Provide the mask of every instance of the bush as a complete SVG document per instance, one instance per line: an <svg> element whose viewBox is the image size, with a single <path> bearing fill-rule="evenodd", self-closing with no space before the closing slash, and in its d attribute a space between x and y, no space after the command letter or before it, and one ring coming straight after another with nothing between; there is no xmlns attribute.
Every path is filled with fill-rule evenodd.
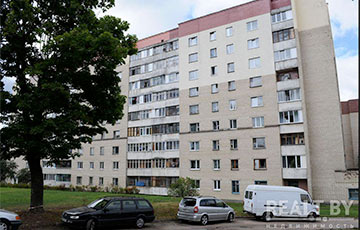
<svg viewBox="0 0 360 230"><path fill-rule="evenodd" d="M125 193L128 194L139 194L139 192L140 190L135 187L137 186L132 186L134 187L128 187L125 189Z"/></svg>
<svg viewBox="0 0 360 230"><path fill-rule="evenodd" d="M198 196L199 194L194 180L188 177L185 178L181 177L176 181L177 182L171 184L170 187L168 191L168 195L171 196L177 197L194 196Z"/></svg>
<svg viewBox="0 0 360 230"><path fill-rule="evenodd" d="M27 184L31 182L31 177L30 170L27 168L22 168L24 169L19 170L16 176L18 180L18 184L19 183Z"/></svg>

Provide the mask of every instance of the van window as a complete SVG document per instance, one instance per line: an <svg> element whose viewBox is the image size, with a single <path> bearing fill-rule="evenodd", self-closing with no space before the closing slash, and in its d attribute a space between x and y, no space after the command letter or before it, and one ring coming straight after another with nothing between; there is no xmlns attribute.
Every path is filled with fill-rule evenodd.
<svg viewBox="0 0 360 230"><path fill-rule="evenodd" d="M311 201L308 195L306 194L300 194L301 202L306 203L311 203Z"/></svg>
<svg viewBox="0 0 360 230"><path fill-rule="evenodd" d="M183 199L183 202L182 202L185 207L187 206L190 207L188 206L192 207L195 206L196 202L196 199Z"/></svg>
<svg viewBox="0 0 360 230"><path fill-rule="evenodd" d="M217 206L216 205L216 203L214 199L204 199L200 201L200 206L213 207Z"/></svg>
<svg viewBox="0 0 360 230"><path fill-rule="evenodd" d="M245 197L247 200L249 196L249 192L247 190L245 193Z"/></svg>
<svg viewBox="0 0 360 230"><path fill-rule="evenodd" d="M253 192L251 190L249 193L249 199L251 200L253 196Z"/></svg>

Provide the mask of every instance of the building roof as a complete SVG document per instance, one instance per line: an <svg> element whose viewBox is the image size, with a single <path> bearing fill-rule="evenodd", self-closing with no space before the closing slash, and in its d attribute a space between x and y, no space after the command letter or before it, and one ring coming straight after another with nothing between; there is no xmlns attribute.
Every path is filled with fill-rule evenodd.
<svg viewBox="0 0 360 230"><path fill-rule="evenodd" d="M342 112L342 114L357 113L358 113L359 109L359 100L357 99L351 99L353 100L349 100L347 101L341 102Z"/></svg>

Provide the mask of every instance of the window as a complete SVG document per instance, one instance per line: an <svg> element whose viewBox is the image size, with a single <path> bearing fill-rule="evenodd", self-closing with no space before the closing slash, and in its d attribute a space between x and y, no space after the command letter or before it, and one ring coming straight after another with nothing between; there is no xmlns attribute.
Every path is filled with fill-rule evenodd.
<svg viewBox="0 0 360 230"><path fill-rule="evenodd" d="M228 91L232 91L236 90L236 88L235 81L229 81L228 84Z"/></svg>
<svg viewBox="0 0 360 230"><path fill-rule="evenodd" d="M233 180L232 183L232 193L235 194L240 194L240 182L237 180Z"/></svg>
<svg viewBox="0 0 360 230"><path fill-rule="evenodd" d="M302 168L302 165L301 156L283 156L282 158L283 164L283 168Z"/></svg>
<svg viewBox="0 0 360 230"><path fill-rule="evenodd" d="M83 149L82 148L77 150L79 155L81 155L79 156L83 155Z"/></svg>
<svg viewBox="0 0 360 230"><path fill-rule="evenodd" d="M220 170L220 160L213 160L213 170Z"/></svg>
<svg viewBox="0 0 360 230"><path fill-rule="evenodd" d="M193 87L195 88L190 88L189 91L189 95L190 97L194 97L199 95L199 88L197 87Z"/></svg>
<svg viewBox="0 0 360 230"><path fill-rule="evenodd" d="M82 177L80 176L79 175L76 179L76 183L77 185L81 185L82 183Z"/></svg>
<svg viewBox="0 0 360 230"><path fill-rule="evenodd" d="M239 160L237 159L233 159L235 160L231 160L231 170L239 170Z"/></svg>
<svg viewBox="0 0 360 230"><path fill-rule="evenodd" d="M118 155L119 153L119 147L118 146L114 146L112 149L112 154L114 155Z"/></svg>
<svg viewBox="0 0 360 230"><path fill-rule="evenodd" d="M267 181L254 181L254 184L257 185L267 185Z"/></svg>
<svg viewBox="0 0 360 230"><path fill-rule="evenodd" d="M198 61L198 53L191 53L193 54L189 54L189 63L196 62Z"/></svg>
<svg viewBox="0 0 360 230"><path fill-rule="evenodd" d="M94 156L94 147L90 147L90 156Z"/></svg>
<svg viewBox="0 0 360 230"><path fill-rule="evenodd" d="M259 137L261 138L253 138L253 149L260 149L265 148L265 138L263 137Z"/></svg>
<svg viewBox="0 0 360 230"><path fill-rule="evenodd" d="M349 200L359 200L359 198L358 189L356 188L349 188L348 190L349 196Z"/></svg>
<svg viewBox="0 0 360 230"><path fill-rule="evenodd" d="M286 10L288 11L281 12L274 14L270 17L272 17L272 23L277 23L282 21L289 20L293 18L292 14L292 10Z"/></svg>
<svg viewBox="0 0 360 230"><path fill-rule="evenodd" d="M264 126L264 117L262 116L260 117L254 117L252 118L253 128L265 127Z"/></svg>
<svg viewBox="0 0 360 230"><path fill-rule="evenodd" d="M218 102L212 102L212 112L218 112L219 110Z"/></svg>
<svg viewBox="0 0 360 230"><path fill-rule="evenodd" d="M259 77L254 77L250 78L250 88L262 86L262 80L261 76L257 76Z"/></svg>
<svg viewBox="0 0 360 230"><path fill-rule="evenodd" d="M89 168L92 169L94 169L94 162L90 162L89 164Z"/></svg>
<svg viewBox="0 0 360 230"><path fill-rule="evenodd" d="M89 185L93 185L93 177L89 177Z"/></svg>
<svg viewBox="0 0 360 230"><path fill-rule="evenodd" d="M288 90L278 91L278 102L282 102L293 101L300 100L300 88L295 88L297 89L292 89Z"/></svg>
<svg viewBox="0 0 360 230"><path fill-rule="evenodd" d="M247 31L252 31L257 29L258 28L258 24L257 20L252 21L248 22L247 23Z"/></svg>
<svg viewBox="0 0 360 230"><path fill-rule="evenodd" d="M151 208L151 207L147 201L145 200L137 200L138 208L141 209L146 209Z"/></svg>
<svg viewBox="0 0 360 230"><path fill-rule="evenodd" d="M233 150L237 150L238 148L238 140L236 139L231 139L230 142L230 149Z"/></svg>
<svg viewBox="0 0 360 230"><path fill-rule="evenodd" d="M230 122L230 129L236 129L237 127L237 120L235 119L231 119Z"/></svg>
<svg viewBox="0 0 360 230"><path fill-rule="evenodd" d="M248 45L248 49L254 49L259 47L259 38L254 38L256 39L251 39L247 41Z"/></svg>
<svg viewBox="0 0 360 230"><path fill-rule="evenodd" d="M286 49L277 51L274 52L274 56L275 62L282 61L295 58L297 57L297 52L296 48L288 48L290 49Z"/></svg>
<svg viewBox="0 0 360 230"><path fill-rule="evenodd" d="M212 32L210 32L210 41L212 41L216 40L216 32L214 31Z"/></svg>
<svg viewBox="0 0 360 230"><path fill-rule="evenodd" d="M229 100L229 110L233 110L231 111L236 110L236 100Z"/></svg>
<svg viewBox="0 0 360 230"><path fill-rule="evenodd" d="M226 46L226 53L229 54L235 53L234 52L234 44L230 44Z"/></svg>
<svg viewBox="0 0 360 230"><path fill-rule="evenodd" d="M218 84L212 84L211 87L211 93L214 93L212 94L217 93L218 93L219 89L218 88Z"/></svg>
<svg viewBox="0 0 360 230"><path fill-rule="evenodd" d="M301 202L304 203L309 203L310 205L311 201L311 200L308 194L300 194Z"/></svg>
<svg viewBox="0 0 360 230"><path fill-rule="evenodd" d="M191 160L190 163L190 169L193 170L199 170L200 168L200 160Z"/></svg>
<svg viewBox="0 0 360 230"><path fill-rule="evenodd" d="M112 183L114 186L118 186L118 178L112 178Z"/></svg>
<svg viewBox="0 0 360 230"><path fill-rule="evenodd" d="M105 151L104 147L102 145L100 148L100 155L104 155Z"/></svg>
<svg viewBox="0 0 360 230"><path fill-rule="evenodd" d="M213 140L212 143L212 147L213 145L212 150L214 151L218 151L219 149L219 140Z"/></svg>
<svg viewBox="0 0 360 230"><path fill-rule="evenodd" d="M214 121L212 122L213 124L213 130L216 131L214 130L219 130L219 121Z"/></svg>
<svg viewBox="0 0 360 230"><path fill-rule="evenodd" d="M194 180L195 184L195 188L200 189L200 180Z"/></svg>
<svg viewBox="0 0 360 230"><path fill-rule="evenodd" d="M217 49L216 48L212 48L211 50L210 48L210 58L214 58L217 57Z"/></svg>
<svg viewBox="0 0 360 230"><path fill-rule="evenodd" d="M104 183L104 178L103 177L99 177L99 186L102 186Z"/></svg>
<svg viewBox="0 0 360 230"><path fill-rule="evenodd" d="M119 162L117 161L115 162L113 162L113 169L115 169L115 170L119 169Z"/></svg>
<svg viewBox="0 0 360 230"><path fill-rule="evenodd" d="M251 107L256 107L263 106L263 100L262 96L258 96L256 97L252 97L251 100Z"/></svg>
<svg viewBox="0 0 360 230"><path fill-rule="evenodd" d="M265 170L267 168L266 163L266 159L255 159L254 162L254 170Z"/></svg>
<svg viewBox="0 0 360 230"><path fill-rule="evenodd" d="M211 76L217 75L218 71L218 70L217 66L212 66L211 69Z"/></svg>
<svg viewBox="0 0 360 230"><path fill-rule="evenodd" d="M230 73L234 72L235 71L235 67L233 61L232 63L228 63L227 66L227 72Z"/></svg>
<svg viewBox="0 0 360 230"><path fill-rule="evenodd" d="M100 170L103 170L104 168L104 162L99 162L99 166Z"/></svg>
<svg viewBox="0 0 360 230"><path fill-rule="evenodd" d="M197 36L189 38L189 47L197 45L198 41Z"/></svg>
<svg viewBox="0 0 360 230"><path fill-rule="evenodd" d="M214 188L212 189L220 191L221 189L221 187L220 180L214 180Z"/></svg>
<svg viewBox="0 0 360 230"><path fill-rule="evenodd" d="M291 111L279 112L280 120L280 124L294 123L301 122L303 121L302 114L302 110L293 110L295 111Z"/></svg>
<svg viewBox="0 0 360 230"><path fill-rule="evenodd" d="M120 137L120 130L116 130L114 131L113 132L113 138L115 139L119 139Z"/></svg>
<svg viewBox="0 0 360 230"><path fill-rule="evenodd" d="M199 151L199 141L193 141L195 142L190 142L190 151Z"/></svg>
<svg viewBox="0 0 360 230"><path fill-rule="evenodd" d="M290 134L281 134L281 145L301 145L305 144L304 137L304 133L292 133Z"/></svg>
<svg viewBox="0 0 360 230"><path fill-rule="evenodd" d="M77 162L77 167L78 169L82 169L83 167L83 162Z"/></svg>
<svg viewBox="0 0 360 230"><path fill-rule="evenodd" d="M199 79L198 78L198 70L192 70L194 71L190 71L189 74L189 79L190 81L195 80Z"/></svg>
<svg viewBox="0 0 360 230"><path fill-rule="evenodd" d="M273 32L273 43L275 43L292 39L296 38L295 37L294 29L292 28L282 30Z"/></svg>
<svg viewBox="0 0 360 230"><path fill-rule="evenodd" d="M249 69L251 69L260 68L261 64L260 63L260 57L255 57L257 58L253 58L249 59Z"/></svg>
<svg viewBox="0 0 360 230"><path fill-rule="evenodd" d="M233 35L233 27L227 27L226 30L226 36L229 37Z"/></svg>
<svg viewBox="0 0 360 230"><path fill-rule="evenodd" d="M191 123L190 126L190 132L199 132L199 123Z"/></svg>
<svg viewBox="0 0 360 230"><path fill-rule="evenodd" d="M190 114L190 115L199 114L199 105L191 105L189 106Z"/></svg>

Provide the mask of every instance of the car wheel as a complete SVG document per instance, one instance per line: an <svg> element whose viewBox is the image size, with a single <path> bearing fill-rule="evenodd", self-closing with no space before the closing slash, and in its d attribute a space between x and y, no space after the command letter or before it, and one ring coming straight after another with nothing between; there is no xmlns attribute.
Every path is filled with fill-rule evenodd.
<svg viewBox="0 0 360 230"><path fill-rule="evenodd" d="M228 222L233 222L234 220L234 213L230 213L228 216L228 220L227 218Z"/></svg>
<svg viewBox="0 0 360 230"><path fill-rule="evenodd" d="M0 230L9 230L10 228L10 226L6 221L0 220Z"/></svg>
<svg viewBox="0 0 360 230"><path fill-rule="evenodd" d="M96 223L94 219L89 219L91 220L87 221L86 226L86 230L95 230L96 228Z"/></svg>
<svg viewBox="0 0 360 230"><path fill-rule="evenodd" d="M208 222L208 216L206 215L204 215L202 216L200 221L202 225L206 225Z"/></svg>
<svg viewBox="0 0 360 230"><path fill-rule="evenodd" d="M270 212L265 212L263 215L263 219L267 222L271 221L273 217L273 214Z"/></svg>
<svg viewBox="0 0 360 230"><path fill-rule="evenodd" d="M312 222L315 222L316 220L316 214L312 212L312 214L311 212L308 216L308 220Z"/></svg>
<svg viewBox="0 0 360 230"><path fill-rule="evenodd" d="M140 229L144 227L145 223L145 221L143 217L139 217L136 221L136 225L138 229L139 228Z"/></svg>

